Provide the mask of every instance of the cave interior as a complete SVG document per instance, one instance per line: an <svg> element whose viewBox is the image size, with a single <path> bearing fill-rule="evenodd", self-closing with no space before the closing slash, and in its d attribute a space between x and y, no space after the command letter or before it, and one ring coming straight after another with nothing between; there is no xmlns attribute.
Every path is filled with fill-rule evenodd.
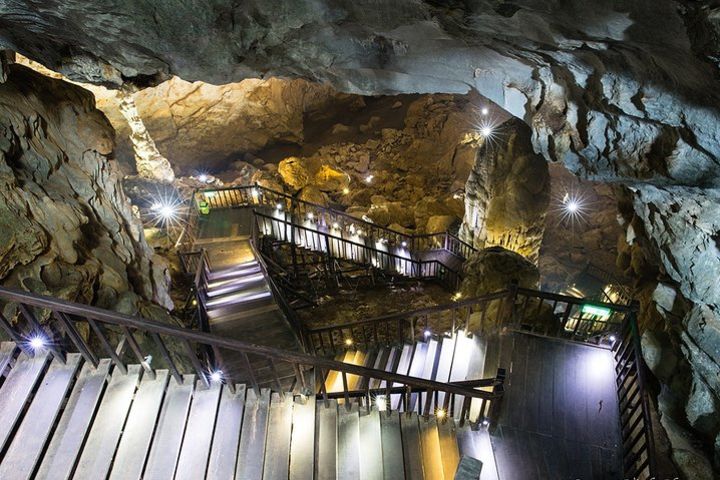
<svg viewBox="0 0 720 480"><path fill-rule="evenodd" d="M0 479L482 479L719 479L720 471L720 4L715 0L430 1L304 0L149 2L137 0L45 0L38 2L0 2Z"/></svg>

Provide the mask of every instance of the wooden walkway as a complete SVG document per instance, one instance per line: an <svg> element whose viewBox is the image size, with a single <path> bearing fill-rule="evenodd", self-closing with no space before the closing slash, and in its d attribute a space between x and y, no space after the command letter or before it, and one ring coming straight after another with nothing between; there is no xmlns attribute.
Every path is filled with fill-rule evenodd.
<svg viewBox="0 0 720 480"><path fill-rule="evenodd" d="M479 433L456 427L452 418L441 423L432 416L426 419L411 415L346 407L331 399L328 405L311 397L287 395L285 399L265 388L258 394L240 383L233 391L216 381L206 387L192 375L185 375L181 385L164 369L151 378L140 365L128 365L126 374L112 365L109 359L101 359L98 368L84 362L79 354L70 353L65 364L42 351L30 357L8 342L0 344L0 362L7 367L0 389L0 478L4 480L45 479L220 479L257 480L364 479L452 480L454 472L438 459L441 452L454 452L454 466L460 454L474 455Z"/></svg>
<svg viewBox="0 0 720 480"><path fill-rule="evenodd" d="M498 426L491 439L501 480L562 479L602 480L622 477L619 419L612 352L595 347L521 333L512 333L490 343L494 345L493 356L510 366ZM498 360L489 360L488 365Z"/></svg>

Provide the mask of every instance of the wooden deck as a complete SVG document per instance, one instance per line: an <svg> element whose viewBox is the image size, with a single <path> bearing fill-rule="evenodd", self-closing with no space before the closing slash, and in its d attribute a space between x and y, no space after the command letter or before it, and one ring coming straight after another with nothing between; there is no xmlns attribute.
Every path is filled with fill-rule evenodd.
<svg viewBox="0 0 720 480"><path fill-rule="evenodd" d="M500 480L531 479L599 479L622 478L619 420L614 374L614 365L610 351L590 346L521 333L510 333L497 342L494 354L502 362L510 359L504 397L497 428L491 438Z"/></svg>

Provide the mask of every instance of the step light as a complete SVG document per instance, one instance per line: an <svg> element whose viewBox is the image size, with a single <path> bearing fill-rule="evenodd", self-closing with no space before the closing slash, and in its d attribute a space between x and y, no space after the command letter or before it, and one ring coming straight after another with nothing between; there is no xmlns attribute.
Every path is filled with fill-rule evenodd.
<svg viewBox="0 0 720 480"><path fill-rule="evenodd" d="M437 409L436 414L437 419L439 419L441 420L445 418L447 414L447 413L445 409L439 408L441 409Z"/></svg>
<svg viewBox="0 0 720 480"><path fill-rule="evenodd" d="M375 403L377 410L381 412L386 411L387 407L386 397L383 395L377 395L375 399Z"/></svg>
<svg viewBox="0 0 720 480"><path fill-rule="evenodd" d="M283 209L283 205L280 203L279 202L276 206L276 208L279 212L280 211Z"/></svg>
<svg viewBox="0 0 720 480"><path fill-rule="evenodd" d="M210 374L210 378L212 382L218 383L222 381L223 377L223 372L220 370L215 370Z"/></svg>
<svg viewBox="0 0 720 480"><path fill-rule="evenodd" d="M346 187L344 188L343 188L342 192L344 195L348 195L350 193L350 189Z"/></svg>
<svg viewBox="0 0 720 480"><path fill-rule="evenodd" d="M370 174L365 177L365 182L369 184L373 181L374 177L374 175Z"/></svg>
<svg viewBox="0 0 720 480"><path fill-rule="evenodd" d="M30 346L33 350L39 350L43 349L46 345L46 341L45 337L39 334L36 334L31 337L28 342Z"/></svg>
<svg viewBox="0 0 720 480"><path fill-rule="evenodd" d="M344 342L347 347L349 347L353 345L353 340L350 338L346 338Z"/></svg>
<svg viewBox="0 0 720 480"><path fill-rule="evenodd" d="M431 336L432 334L431 330L429 329L425 329L423 333L424 337L427 338Z"/></svg>
<svg viewBox="0 0 720 480"><path fill-rule="evenodd" d="M408 244L407 243L406 241L402 241L401 244L402 247L405 248L406 248Z"/></svg>

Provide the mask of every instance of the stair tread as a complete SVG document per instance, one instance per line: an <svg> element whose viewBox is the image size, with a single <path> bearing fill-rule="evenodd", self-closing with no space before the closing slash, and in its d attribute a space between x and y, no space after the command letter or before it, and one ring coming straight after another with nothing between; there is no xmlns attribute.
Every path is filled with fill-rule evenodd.
<svg viewBox="0 0 720 480"><path fill-rule="evenodd" d="M88 363L84 364L72 390L70 397L66 404L37 474L37 478L49 478L52 474L52 478L69 478L85 438L103 391L111 364L110 359L102 359L96 368Z"/></svg>
<svg viewBox="0 0 720 480"><path fill-rule="evenodd" d="M104 478L108 475L112 460L121 435L123 426L127 417L135 391L139 381L142 368L140 365L128 365L126 375L116 368L106 389L86 442L83 448L74 476L76 478Z"/></svg>
<svg viewBox="0 0 720 480"><path fill-rule="evenodd" d="M318 480L334 480L338 478L337 473L338 423L338 406L336 400L330 399L326 408L325 403L322 399L317 403L316 410L317 420L315 442L315 453L316 457L315 468L315 478Z"/></svg>
<svg viewBox="0 0 720 480"><path fill-rule="evenodd" d="M26 402L33 389L40 377L50 355L45 352L30 358L26 353L21 353L14 366L10 371L5 381L0 388L0 425L0 450L2 450L8 441L15 425L21 415Z"/></svg>
<svg viewBox="0 0 720 480"><path fill-rule="evenodd" d="M231 392L227 386L223 385L215 430L213 437L207 473L207 478L234 478L243 415L245 406L246 386L241 384L235 386L235 393Z"/></svg>
<svg viewBox="0 0 720 480"><path fill-rule="evenodd" d="M353 402L349 410L343 405L339 405L338 410L338 434L337 457L337 476L342 479L359 478L360 474L360 458L359 454L360 444L360 422L357 404Z"/></svg>
<svg viewBox="0 0 720 480"><path fill-rule="evenodd" d="M273 394L271 404L269 410L267 442L263 475L263 480L277 480L288 479L289 475L290 449L294 405L292 395L286 395L285 399L281 400L278 394Z"/></svg>
<svg viewBox="0 0 720 480"><path fill-rule="evenodd" d="M393 412L388 415L387 412L380 412L381 441L382 453L383 475L386 480L401 479L405 477L403 456L398 453L403 452L403 442L401 433L400 416L397 412Z"/></svg>
<svg viewBox="0 0 720 480"><path fill-rule="evenodd" d="M31 478L35 466L41 456L43 448L75 375L80 363L81 358L80 354L68 354L66 364L61 363L57 358L53 360L39 387L36 395L26 413L25 419L20 425L0 465L0 478Z"/></svg>
<svg viewBox="0 0 720 480"><path fill-rule="evenodd" d="M301 401L296 402L293 408L292 431L290 454L289 480L303 480L313 478L314 464L316 420L316 400L315 396L310 396L305 399L304 405Z"/></svg>
<svg viewBox="0 0 720 480"><path fill-rule="evenodd" d="M246 396L246 400L238 457L236 472L236 478L258 479L262 478L266 446L270 400L270 389L262 389L259 398L253 389L248 389Z"/></svg>
<svg viewBox="0 0 720 480"><path fill-rule="evenodd" d="M169 385L163 403L143 478L145 480L167 479L168 472L175 472L182 444L183 433L185 429L193 391L195 386L195 375L183 375L183 384L178 384L173 377L169 381Z"/></svg>
<svg viewBox="0 0 720 480"><path fill-rule="evenodd" d="M361 414L359 418L359 441L360 473L359 479L363 480L383 480L384 476L383 461L382 436L380 421L380 414L374 407L370 412Z"/></svg>
<svg viewBox="0 0 720 480"><path fill-rule="evenodd" d="M411 480L427 478L429 480L434 477L424 475L423 458L423 452L421 436L419 425L419 419L418 415L414 413L400 415L400 420L402 436L402 448L405 472L405 479Z"/></svg>
<svg viewBox="0 0 720 480"><path fill-rule="evenodd" d="M113 480L141 478L156 421L161 405L168 379L168 370L157 370L155 380L146 374L143 378L133 401L113 464L113 469L109 479Z"/></svg>

